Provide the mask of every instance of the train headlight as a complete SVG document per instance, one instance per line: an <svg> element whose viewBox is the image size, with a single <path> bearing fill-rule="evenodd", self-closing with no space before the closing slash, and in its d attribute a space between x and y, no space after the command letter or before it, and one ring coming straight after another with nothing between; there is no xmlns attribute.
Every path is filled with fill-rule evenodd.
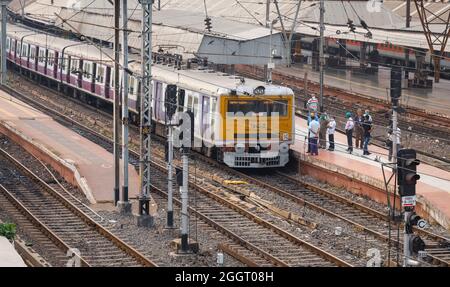
<svg viewBox="0 0 450 287"><path fill-rule="evenodd" d="M285 141L289 140L289 134L287 133L283 133L282 136L283 140Z"/></svg>
<svg viewBox="0 0 450 287"><path fill-rule="evenodd" d="M286 143L281 143L279 147L280 151L280 153L288 153L289 151L289 145Z"/></svg>
<svg viewBox="0 0 450 287"><path fill-rule="evenodd" d="M237 145L236 143L235 149L236 153L241 154L243 154L245 151L245 144L239 143Z"/></svg>

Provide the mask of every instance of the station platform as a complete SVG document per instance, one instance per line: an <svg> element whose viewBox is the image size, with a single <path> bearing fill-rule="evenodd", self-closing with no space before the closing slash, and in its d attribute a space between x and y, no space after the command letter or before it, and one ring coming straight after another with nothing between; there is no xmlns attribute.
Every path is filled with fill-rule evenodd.
<svg viewBox="0 0 450 287"><path fill-rule="evenodd" d="M325 68L325 74L324 78L327 86L338 88L379 99L390 100L389 95L387 92L390 88L390 69L384 67L380 67L378 73L371 75L358 72L347 71L343 69ZM442 114L450 117L450 97L447 96L450 94L450 81L442 78L439 83L434 83L432 89L412 88L407 88L402 91L401 104L427 110L427 111ZM303 79L306 72L308 75L308 80L318 83L320 75L318 71L313 71L311 65L301 64L295 64L290 67L277 66L273 73L279 73L298 77ZM415 76L411 72L408 77L411 79Z"/></svg>
<svg viewBox="0 0 450 287"><path fill-rule="evenodd" d="M363 150L354 148L352 155L346 151L347 147L346 135L336 132L335 137L335 151L329 151L325 149L319 149L319 156L313 156L306 154L307 148L306 138L307 132L307 122L298 116L296 118L296 138L295 143L292 148L294 151L294 157L298 158L300 163L300 172L310 174L332 184L344 186L354 193L370 197L376 201L382 203L386 203L387 199L386 190L382 167L382 163L388 163L388 150L371 145L369 145L369 150L372 154L367 156L363 154ZM418 214L423 213L446 228L450 230L450 172L445 171L427 164L421 163L417 168L420 179L417 185L417 192ZM392 173L391 167L385 167L385 174L388 178ZM320 175L318 169L322 169L329 172ZM330 176L329 170L333 172L337 176ZM392 194L393 180L389 189ZM350 183L342 184L344 178ZM315 169L308 168L308 166L315 166Z"/></svg>
<svg viewBox="0 0 450 287"><path fill-rule="evenodd" d="M4 134L33 154L52 166L56 170L70 183L79 186L91 203L113 202L114 198L113 188L114 184L113 155L105 149L56 122L48 116L0 90L0 133ZM129 164L129 197L134 198L138 196L139 176L133 166ZM120 178L123 179L123 173Z"/></svg>
<svg viewBox="0 0 450 287"><path fill-rule="evenodd" d="M27 267L27 266L20 255L19 254L15 249L13 245L10 243L8 239L2 236L0 236L0 267Z"/></svg>

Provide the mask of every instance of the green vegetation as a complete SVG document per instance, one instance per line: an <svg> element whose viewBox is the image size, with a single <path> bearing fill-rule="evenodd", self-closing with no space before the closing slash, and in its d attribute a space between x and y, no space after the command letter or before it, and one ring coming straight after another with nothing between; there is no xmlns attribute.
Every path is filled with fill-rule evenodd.
<svg viewBox="0 0 450 287"><path fill-rule="evenodd" d="M3 236L10 240L13 240L15 236L16 232L16 225L11 223L0 223L0 236Z"/></svg>

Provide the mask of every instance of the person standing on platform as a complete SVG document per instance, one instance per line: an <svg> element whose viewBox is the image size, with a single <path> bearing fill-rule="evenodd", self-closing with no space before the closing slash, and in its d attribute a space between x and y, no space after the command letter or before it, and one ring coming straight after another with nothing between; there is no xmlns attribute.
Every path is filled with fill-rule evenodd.
<svg viewBox="0 0 450 287"><path fill-rule="evenodd" d="M370 111L367 109L366 108L364 115L364 116L368 115L369 117L369 121L372 122L373 122L372 116L370 115Z"/></svg>
<svg viewBox="0 0 450 287"><path fill-rule="evenodd" d="M318 137L320 129L320 125L318 121L314 118L313 118L310 123L309 126L308 131L309 129L309 142L311 155L318 155Z"/></svg>
<svg viewBox="0 0 450 287"><path fill-rule="evenodd" d="M364 121L362 125L362 126L364 130L364 138L363 155L368 155L372 154L368 151L368 145L371 138L372 122L368 119L370 119L368 114L367 113L364 117Z"/></svg>
<svg viewBox="0 0 450 287"><path fill-rule="evenodd" d="M336 124L335 120L333 116L330 116L330 119L327 126L327 130L329 143L329 147L328 150L330 151L334 151L335 147L334 136L336 125Z"/></svg>
<svg viewBox="0 0 450 287"><path fill-rule="evenodd" d="M316 113L318 109L318 99L314 96L316 95L312 95L312 96L307 102L307 108L310 114L312 112Z"/></svg>
<svg viewBox="0 0 450 287"><path fill-rule="evenodd" d="M358 148L362 149L363 147L364 130L362 125L364 120L363 113L361 109L358 109L355 118L355 147Z"/></svg>
<svg viewBox="0 0 450 287"><path fill-rule="evenodd" d="M326 113L323 113L320 117L320 123L319 142L319 147L323 149L326 149L326 141L327 127L329 122L328 117Z"/></svg>
<svg viewBox="0 0 450 287"><path fill-rule="evenodd" d="M346 121L345 130L347 138L348 147L347 151L351 154L353 151L353 145L352 141L354 126L354 121L352 117L351 116L351 112L347 112L346 115L347 123Z"/></svg>
<svg viewBox="0 0 450 287"><path fill-rule="evenodd" d="M312 120L315 119L317 121L319 120L317 114L313 111L309 112L308 113L307 123L308 129ZM307 153L309 153L311 152L310 147L310 140L309 133L308 131L307 140L308 146Z"/></svg>

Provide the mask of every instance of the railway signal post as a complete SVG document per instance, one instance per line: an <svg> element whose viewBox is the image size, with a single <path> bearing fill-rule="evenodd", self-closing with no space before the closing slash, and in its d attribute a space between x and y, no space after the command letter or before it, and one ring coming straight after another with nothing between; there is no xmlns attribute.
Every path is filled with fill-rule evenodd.
<svg viewBox="0 0 450 287"><path fill-rule="evenodd" d="M425 245L422 239L413 233L413 226L418 226L419 228L423 228L427 225L425 221L415 214L416 196L416 184L420 177L417 173L417 166L421 163L416 157L416 151L412 149L403 149L398 151L397 156L397 180L399 188L399 193L401 197L402 206L404 209L404 219L405 223L404 236L404 267L418 264L418 262L411 260L412 256L417 254L425 249Z"/></svg>
<svg viewBox="0 0 450 287"><path fill-rule="evenodd" d="M172 164L173 160L173 125L172 121L177 109L177 85L168 85L166 91L166 114L168 121L167 127L168 129L168 136L166 150L166 156L168 175L168 192L167 215L167 224L166 228L174 228L173 217L173 168Z"/></svg>
<svg viewBox="0 0 450 287"><path fill-rule="evenodd" d="M151 190L150 175L151 121L152 74L151 72L152 58L152 8L153 0L141 0L140 2L142 6L142 33L141 37L142 45L141 51L142 59L142 77L140 107L140 164L139 169L140 181L139 214L137 220L138 226L153 227L153 218L150 214L150 188Z"/></svg>

